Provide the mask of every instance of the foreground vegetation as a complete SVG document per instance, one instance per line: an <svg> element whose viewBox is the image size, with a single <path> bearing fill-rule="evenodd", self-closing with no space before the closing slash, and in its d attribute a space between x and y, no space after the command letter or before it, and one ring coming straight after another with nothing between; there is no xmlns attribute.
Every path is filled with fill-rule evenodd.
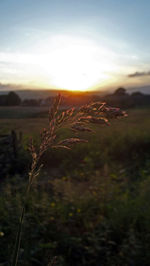
<svg viewBox="0 0 150 266"><path fill-rule="evenodd" d="M80 144L69 151L60 150L48 152L43 158L45 166L29 197L23 231L20 258L20 265L26 266L33 265L47 265L56 256L55 265L73 266L82 265L119 265L150 265L150 259L149 251L150 247L150 127L149 109L135 109L128 111L129 117L123 120L112 121L111 127L103 126L98 130L97 126L93 128L96 133L89 135L89 144ZM15 120L15 129L23 131L23 141L24 149L19 150L20 154L16 160L15 165L10 165L5 176L1 178L0 211L0 265L6 265L12 253L22 202L22 194L27 182L27 168L30 164L30 159L26 150L28 136L32 135L37 139L38 132L46 123L46 118L41 119L37 118L27 118ZM8 120L2 119L5 132L13 128L14 123L13 119ZM67 129L60 131L59 136L68 137L71 133Z"/></svg>

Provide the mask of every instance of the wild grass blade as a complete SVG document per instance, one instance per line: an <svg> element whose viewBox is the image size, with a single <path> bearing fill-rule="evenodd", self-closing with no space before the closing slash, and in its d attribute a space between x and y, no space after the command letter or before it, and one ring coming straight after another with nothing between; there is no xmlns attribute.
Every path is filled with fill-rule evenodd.
<svg viewBox="0 0 150 266"><path fill-rule="evenodd" d="M21 236L23 223L25 212L25 206L23 206L21 213L20 219L19 223L18 230L16 238L15 246L12 260L11 266L17 266L19 253L21 240Z"/></svg>

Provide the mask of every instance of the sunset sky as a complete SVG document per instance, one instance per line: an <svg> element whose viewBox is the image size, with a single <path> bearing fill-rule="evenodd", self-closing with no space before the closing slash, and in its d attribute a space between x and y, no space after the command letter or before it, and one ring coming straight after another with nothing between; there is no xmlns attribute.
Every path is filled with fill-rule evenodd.
<svg viewBox="0 0 150 266"><path fill-rule="evenodd" d="M58 88L74 90L83 90L100 89L118 86L141 86L150 84L150 18L149 14L150 8L150 0L144 0L76 0L0 0L0 84L13 84L25 86L30 88L34 87L41 88Z"/></svg>

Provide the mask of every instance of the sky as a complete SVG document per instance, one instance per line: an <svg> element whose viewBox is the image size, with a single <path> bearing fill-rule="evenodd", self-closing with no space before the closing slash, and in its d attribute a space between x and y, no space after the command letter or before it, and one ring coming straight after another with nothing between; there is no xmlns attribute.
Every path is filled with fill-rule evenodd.
<svg viewBox="0 0 150 266"><path fill-rule="evenodd" d="M149 32L150 24L150 15L149 17L150 4L149 0L90 0L4 0L0 0L0 88L5 88L9 85L21 87L36 88L54 88L76 90L88 90L108 88L120 86L128 87L150 85L150 36Z"/></svg>

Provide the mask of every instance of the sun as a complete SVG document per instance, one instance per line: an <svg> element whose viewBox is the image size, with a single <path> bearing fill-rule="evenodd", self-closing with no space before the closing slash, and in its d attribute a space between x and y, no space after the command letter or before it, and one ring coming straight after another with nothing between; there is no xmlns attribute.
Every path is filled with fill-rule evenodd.
<svg viewBox="0 0 150 266"><path fill-rule="evenodd" d="M115 67L113 60L113 55L107 50L97 45L89 40L83 40L83 39L64 36L58 36L47 41L45 45L45 43L40 45L40 55L39 64L44 74L45 79L48 83L57 88L70 90L75 91L85 91L92 88L98 83L109 80L109 72L113 71Z"/></svg>

